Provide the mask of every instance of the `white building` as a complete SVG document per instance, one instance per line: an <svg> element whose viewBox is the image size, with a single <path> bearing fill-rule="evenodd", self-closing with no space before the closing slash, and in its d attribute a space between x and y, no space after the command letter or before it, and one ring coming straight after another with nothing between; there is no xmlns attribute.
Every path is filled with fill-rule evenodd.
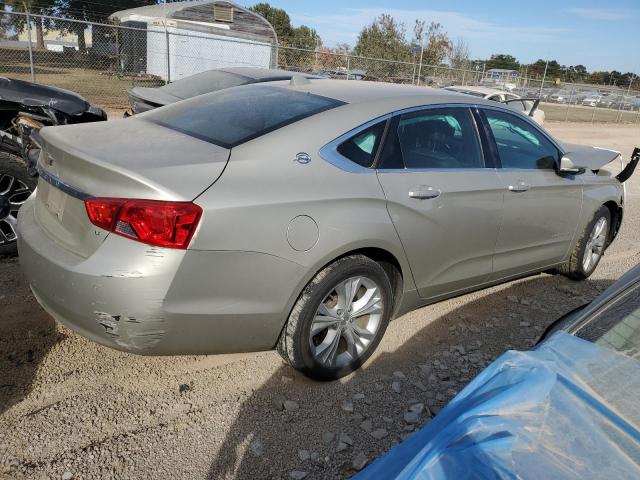
<svg viewBox="0 0 640 480"><path fill-rule="evenodd" d="M125 69L132 72L155 75L167 81L174 81L209 69L239 66L270 68L275 65L277 57L277 36L271 24L261 16L231 2L216 0L197 0L186 2L164 3L120 11L111 15L110 19L117 21L123 26L133 28L123 30L119 45L120 52Z"/></svg>

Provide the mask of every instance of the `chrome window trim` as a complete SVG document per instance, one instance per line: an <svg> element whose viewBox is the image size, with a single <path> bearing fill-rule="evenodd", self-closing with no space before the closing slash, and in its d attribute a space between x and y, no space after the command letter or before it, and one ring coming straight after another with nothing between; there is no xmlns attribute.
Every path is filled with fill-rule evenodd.
<svg viewBox="0 0 640 480"><path fill-rule="evenodd" d="M337 151L339 145L354 135L378 123L404 114L428 110L448 108L465 108L471 110L489 109L512 115L523 119L531 125L542 135L550 141L558 150L561 156L566 153L559 143L539 127L537 123L529 117L507 108L496 105L479 104L474 102L472 103L447 103L423 105L404 108L378 117L350 130L323 146L319 151L320 157L329 163L344 171L351 173L393 172L397 173L404 172L449 171L471 171L475 170L488 171L506 171L506 169L489 167L468 169L464 168L436 169L384 169L364 167L346 158ZM480 137L479 127L472 116L476 129L476 138L485 163L485 155ZM521 171L556 171L552 169L514 169Z"/></svg>
<svg viewBox="0 0 640 480"><path fill-rule="evenodd" d="M75 198L83 201L91 196L72 186L64 182L57 177L48 172L43 168L39 165L37 165L37 169L39 176L42 180L59 189L65 193Z"/></svg>

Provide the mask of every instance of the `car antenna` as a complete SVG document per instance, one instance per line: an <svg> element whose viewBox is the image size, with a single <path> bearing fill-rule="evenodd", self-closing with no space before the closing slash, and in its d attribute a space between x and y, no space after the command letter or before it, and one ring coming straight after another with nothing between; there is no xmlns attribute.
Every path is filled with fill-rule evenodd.
<svg viewBox="0 0 640 480"><path fill-rule="evenodd" d="M311 81L307 78L301 75L293 75L290 80L289 86L293 87L307 85L311 84Z"/></svg>

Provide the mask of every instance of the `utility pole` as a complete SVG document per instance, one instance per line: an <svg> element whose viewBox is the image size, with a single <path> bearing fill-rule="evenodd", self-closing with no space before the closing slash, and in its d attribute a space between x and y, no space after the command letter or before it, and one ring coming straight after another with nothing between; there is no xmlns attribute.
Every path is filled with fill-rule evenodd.
<svg viewBox="0 0 640 480"><path fill-rule="evenodd" d="M542 82L540 88L539 95L539 99L542 95L542 91L544 86L544 84L546 77L549 62L547 59L545 66Z"/></svg>
<svg viewBox="0 0 640 480"><path fill-rule="evenodd" d="M421 44L421 48L419 60L418 74L417 83L416 85L419 86L420 84L421 69L422 65L424 48L423 41L422 37L420 40Z"/></svg>

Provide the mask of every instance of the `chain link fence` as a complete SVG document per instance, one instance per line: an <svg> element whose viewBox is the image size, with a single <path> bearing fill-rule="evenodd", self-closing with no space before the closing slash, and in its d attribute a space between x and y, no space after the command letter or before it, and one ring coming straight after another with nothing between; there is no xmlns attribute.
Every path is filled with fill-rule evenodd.
<svg viewBox="0 0 640 480"><path fill-rule="evenodd" d="M492 76L479 65L471 69L460 69L387 59L369 58L331 51L327 49L310 50L280 46L262 42L180 33L161 22L154 22L145 28L85 22L71 19L14 12L1 12L0 17L0 76L28 80L77 92L91 102L112 112L121 112L128 108L127 90L135 86L156 87L208 69L241 66L284 69L318 74L347 81L378 81L440 88L453 85L492 87L529 98L539 98L548 120L571 121L640 123L640 91L592 84L559 83L550 79L529 78L517 75L503 79Z"/></svg>

